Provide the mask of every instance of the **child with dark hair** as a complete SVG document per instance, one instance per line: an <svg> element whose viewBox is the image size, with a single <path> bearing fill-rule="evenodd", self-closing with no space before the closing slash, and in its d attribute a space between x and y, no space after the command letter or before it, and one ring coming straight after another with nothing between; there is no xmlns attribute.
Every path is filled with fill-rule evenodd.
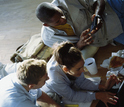
<svg viewBox="0 0 124 107"><path fill-rule="evenodd" d="M114 75L110 76L110 77L106 82L104 85L99 84L96 84L92 81L84 77L84 61L81 53L80 50L75 47L72 43L68 42L63 42L59 44L54 44L53 49L53 55L52 57L47 64L47 68L49 79L50 80L47 80L45 85L42 88L43 91L47 93L57 93L58 95L59 96L65 98L70 101L75 102L80 102L84 103L86 102L90 102L97 99L101 100L107 107L107 103L116 104L118 99L116 95L115 97L115 93L107 92L104 90L109 90L115 83L119 83L121 81ZM88 92L90 91L98 91L96 92ZM76 87L76 91L75 89ZM77 90L78 89L80 90Z"/></svg>

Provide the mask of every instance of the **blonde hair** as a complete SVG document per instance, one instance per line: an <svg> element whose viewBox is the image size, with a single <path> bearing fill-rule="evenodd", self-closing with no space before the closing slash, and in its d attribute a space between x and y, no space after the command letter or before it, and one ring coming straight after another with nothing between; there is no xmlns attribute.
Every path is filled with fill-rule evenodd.
<svg viewBox="0 0 124 107"><path fill-rule="evenodd" d="M17 72L17 76L18 80L22 83L20 84L26 85L33 84L37 84L42 77L46 74L46 61L42 60L34 59L29 59L25 60L22 62L21 63L18 67Z"/></svg>

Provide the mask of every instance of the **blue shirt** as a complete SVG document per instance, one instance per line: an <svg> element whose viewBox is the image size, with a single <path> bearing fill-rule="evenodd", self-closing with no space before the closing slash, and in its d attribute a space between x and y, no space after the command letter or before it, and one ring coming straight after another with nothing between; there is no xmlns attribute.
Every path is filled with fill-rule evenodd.
<svg viewBox="0 0 124 107"><path fill-rule="evenodd" d="M13 73L5 77L0 80L0 107L37 107L36 105L36 101L38 97L39 98L42 94L42 91L39 89L33 89L28 92L23 86L18 83L17 78L15 73Z"/></svg>
<svg viewBox="0 0 124 107"><path fill-rule="evenodd" d="M98 84L96 84L88 79L84 77L84 76L83 72L81 76L76 78L76 80L72 81L71 81L63 71L59 65L57 65L57 63L54 59L54 57L52 57L47 64L47 68L49 79L50 80L47 80L45 85L41 88L42 90L43 91L47 93L48 92L55 92L61 96L71 101L80 102L91 102L91 101L96 99L95 97L95 93L90 93L86 90L98 90ZM75 89L73 88L80 89L80 91L73 90ZM86 91L83 91L84 90Z"/></svg>

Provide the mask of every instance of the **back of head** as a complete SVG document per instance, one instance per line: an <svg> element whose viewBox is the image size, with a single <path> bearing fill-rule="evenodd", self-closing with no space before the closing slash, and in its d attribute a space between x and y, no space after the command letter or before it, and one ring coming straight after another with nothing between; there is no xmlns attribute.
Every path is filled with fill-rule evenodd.
<svg viewBox="0 0 124 107"><path fill-rule="evenodd" d="M26 59L28 60L24 60L18 67L17 72L17 77L19 81L22 85L37 84L40 80L46 73L46 62L44 60L30 59Z"/></svg>
<svg viewBox="0 0 124 107"><path fill-rule="evenodd" d="M76 63L77 65L77 61L78 62L82 59L82 55L79 49L76 48L72 43L68 42L63 42L59 44L58 43L54 44L53 48L54 52L53 50L53 55L55 56L55 60L59 63L57 64L64 65L69 69L70 69L75 66Z"/></svg>
<svg viewBox="0 0 124 107"><path fill-rule="evenodd" d="M39 20L45 23L49 23L51 18L55 15L55 13L59 12L57 11L57 7L51 3L47 2L42 2L44 3L39 4L36 9L36 15Z"/></svg>

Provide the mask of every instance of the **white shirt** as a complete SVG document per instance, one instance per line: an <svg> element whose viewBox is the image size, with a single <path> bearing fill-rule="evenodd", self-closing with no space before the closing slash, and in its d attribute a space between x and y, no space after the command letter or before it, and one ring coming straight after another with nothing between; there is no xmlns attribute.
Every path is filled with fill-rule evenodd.
<svg viewBox="0 0 124 107"><path fill-rule="evenodd" d="M43 41L47 46L52 47L52 45L56 42L61 43L59 42L65 41L69 41L73 43L79 42L78 41L80 36L82 32L88 28L90 28L91 23L91 17L94 13L92 9L93 3L97 0L53 0L53 2L52 3L59 7L63 10L67 11L68 15L70 15L72 23L73 23L72 25L74 29L76 36L67 36L67 34L63 31L49 27L42 26L41 34ZM104 46L111 42L111 40L119 35L123 32L121 24L119 19L115 12L112 9L106 1L105 0L106 4L105 9L103 15L102 14L103 22L102 28L99 29L94 35L94 41L91 45L99 47ZM68 22L68 19L67 20Z"/></svg>
<svg viewBox="0 0 124 107"><path fill-rule="evenodd" d="M39 89L30 90L28 93L25 88L17 82L17 80L16 73L13 73L5 77L0 80L0 107L37 107L36 105L36 101L38 97L39 98L42 94L42 91Z"/></svg>

